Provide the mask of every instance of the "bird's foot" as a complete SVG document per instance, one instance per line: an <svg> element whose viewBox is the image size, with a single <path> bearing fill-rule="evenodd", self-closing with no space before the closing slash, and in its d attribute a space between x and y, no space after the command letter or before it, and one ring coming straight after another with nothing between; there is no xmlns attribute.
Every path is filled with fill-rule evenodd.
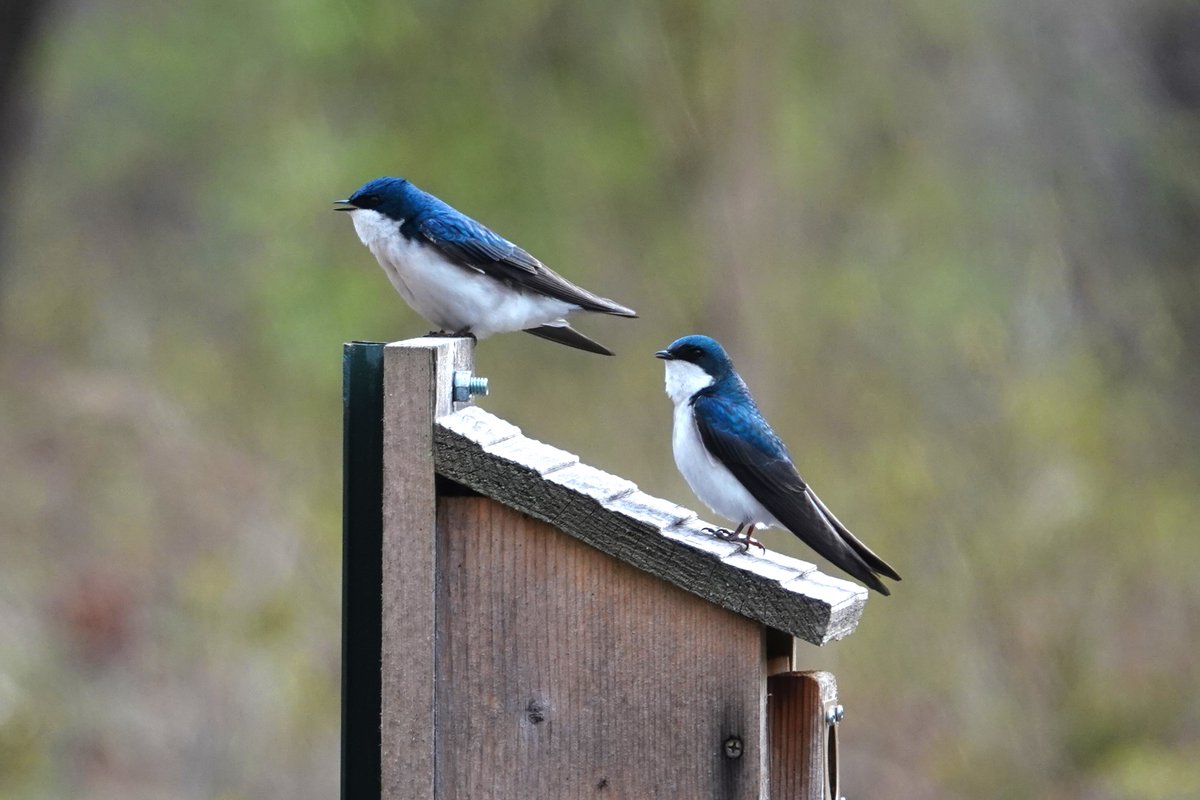
<svg viewBox="0 0 1200 800"><path fill-rule="evenodd" d="M766 547L747 532L741 534L737 534L733 537L732 541L743 546L743 552L748 552L751 546L759 548L764 555L766 552Z"/></svg>
<svg viewBox="0 0 1200 800"><path fill-rule="evenodd" d="M461 338L468 337L475 340L476 336L468 329L456 331L449 331L443 330L431 331L426 334L426 337L439 338Z"/></svg>
<svg viewBox="0 0 1200 800"><path fill-rule="evenodd" d="M721 540L728 541L741 545L743 548L743 552L747 552L751 546L758 547L765 553L767 549L760 542L752 537L749 532L744 532L741 526L736 531L732 531L722 528L710 528L703 528L703 530L712 534Z"/></svg>

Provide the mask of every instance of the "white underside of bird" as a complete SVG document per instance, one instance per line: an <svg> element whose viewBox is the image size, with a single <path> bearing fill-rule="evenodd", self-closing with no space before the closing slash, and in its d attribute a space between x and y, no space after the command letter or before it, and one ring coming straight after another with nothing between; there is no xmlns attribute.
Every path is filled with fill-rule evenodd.
<svg viewBox="0 0 1200 800"><path fill-rule="evenodd" d="M370 249L398 293L419 314L432 324L447 332L469 332L479 339L501 332L525 330L545 325L567 326L566 315L581 308L577 305L533 292L514 289L478 270L456 264L443 257L435 247L419 241L407 239L400 231L401 223L373 210L357 209L349 212L360 241Z"/></svg>
<svg viewBox="0 0 1200 800"><path fill-rule="evenodd" d="M695 495L712 511L739 524L772 527L782 527L775 517L754 498L722 463L710 454L704 445L695 421L691 398L698 391L712 384L713 378L699 366L683 360L666 361L666 391L674 405L672 447L676 465Z"/></svg>

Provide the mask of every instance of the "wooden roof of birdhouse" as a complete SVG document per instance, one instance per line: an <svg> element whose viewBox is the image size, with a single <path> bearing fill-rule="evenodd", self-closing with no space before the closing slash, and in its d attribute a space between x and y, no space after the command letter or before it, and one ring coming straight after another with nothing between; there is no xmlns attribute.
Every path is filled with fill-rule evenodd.
<svg viewBox="0 0 1200 800"><path fill-rule="evenodd" d="M849 635L858 623L866 601L866 588L820 573L815 565L769 551L742 552L742 546L719 539L703 529L712 527L687 508L642 492L631 482L581 463L577 456L522 435L519 428L473 405L436 419L434 434L434 467L437 473L499 502L544 521L611 556L672 583L693 594L743 616L818 645Z"/></svg>

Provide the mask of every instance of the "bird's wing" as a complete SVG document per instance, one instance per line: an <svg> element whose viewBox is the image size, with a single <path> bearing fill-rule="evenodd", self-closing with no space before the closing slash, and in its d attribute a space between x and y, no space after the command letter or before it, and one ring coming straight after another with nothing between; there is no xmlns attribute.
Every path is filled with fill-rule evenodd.
<svg viewBox="0 0 1200 800"><path fill-rule="evenodd" d="M542 265L536 258L484 226L465 216L440 215L423 219L416 226L423 237L455 261L499 277L510 277L499 272L524 272L534 276Z"/></svg>
<svg viewBox="0 0 1200 800"><path fill-rule="evenodd" d="M748 410L718 395L700 393L693 404L695 422L705 448L725 466L753 497L782 524L824 558L873 589L886 595L890 593L875 572L898 578L893 569L871 552L827 511L796 470L782 442L755 408Z"/></svg>
<svg viewBox="0 0 1200 800"><path fill-rule="evenodd" d="M521 248L465 215L442 214L424 218L415 224L417 232L452 261L517 287L565 301L587 310L632 317L637 315L633 310L583 289L566 280Z"/></svg>

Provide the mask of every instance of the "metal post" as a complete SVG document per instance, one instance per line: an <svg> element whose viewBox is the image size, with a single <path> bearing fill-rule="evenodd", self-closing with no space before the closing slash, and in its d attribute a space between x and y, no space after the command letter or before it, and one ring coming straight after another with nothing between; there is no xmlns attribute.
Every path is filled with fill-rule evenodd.
<svg viewBox="0 0 1200 800"><path fill-rule="evenodd" d="M381 781L380 718L381 701L382 469L383 406L383 343L355 342L344 345L343 362L343 502L341 792L341 800L378 800Z"/></svg>

